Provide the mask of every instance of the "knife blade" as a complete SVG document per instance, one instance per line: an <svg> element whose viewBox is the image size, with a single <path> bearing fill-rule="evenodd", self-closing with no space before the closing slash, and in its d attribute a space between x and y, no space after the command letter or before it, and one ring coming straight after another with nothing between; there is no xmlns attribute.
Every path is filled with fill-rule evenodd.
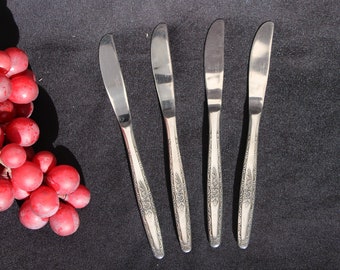
<svg viewBox="0 0 340 270"><path fill-rule="evenodd" d="M131 116L124 82L112 34L106 34L101 39L99 47L99 56L100 68L104 84L111 103L117 118L120 125L129 158L134 186L138 204L145 230L154 255L156 258L160 259L164 257L163 243L157 215L149 185L147 180L145 174L136 144L132 127Z"/></svg>
<svg viewBox="0 0 340 270"><path fill-rule="evenodd" d="M208 224L209 242L212 247L218 247L221 242L222 213L223 201L223 189L220 150L220 140L219 136L220 132L220 114L222 103L222 95L224 72L224 21L221 19L217 19L211 26L208 32L205 44L204 61L206 93L209 118L209 149L208 156L207 179L207 202Z"/></svg>
<svg viewBox="0 0 340 270"><path fill-rule="evenodd" d="M266 22L260 26L253 41L249 63L249 79L248 83L249 97L249 125L247 143L241 182L240 193L238 219L238 244L240 248L245 249L248 247L249 243L254 208L256 184L257 164L257 150L259 125L263 107L264 100L267 84L269 71L271 51L274 28L274 24L271 22Z"/></svg>
<svg viewBox="0 0 340 270"><path fill-rule="evenodd" d="M169 153L170 171L170 178L174 211L176 222L177 232L181 248L185 252L190 252L191 248L191 230L189 206L186 184L180 152L177 133L175 109L175 104L174 85L172 67L169 44L167 25L163 23L158 25L153 32L151 44L151 60L155 84L167 132Z"/></svg>

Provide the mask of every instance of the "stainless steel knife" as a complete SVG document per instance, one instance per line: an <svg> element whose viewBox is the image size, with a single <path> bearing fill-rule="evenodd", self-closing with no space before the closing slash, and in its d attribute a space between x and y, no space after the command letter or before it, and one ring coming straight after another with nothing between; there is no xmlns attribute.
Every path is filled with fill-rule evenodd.
<svg viewBox="0 0 340 270"><path fill-rule="evenodd" d="M101 72L105 87L121 128L128 153L132 174L133 182L138 203L145 230L152 250L155 257L159 259L163 258L164 254L162 238L157 215L152 196L144 171L138 151L133 132L131 118L127 96L124 82L112 34L106 34L101 38L99 49L99 59Z"/></svg>
<svg viewBox="0 0 340 270"><path fill-rule="evenodd" d="M220 145L220 140L219 136L220 132L220 114L222 102L222 95L224 72L224 21L221 19L217 19L211 26L208 32L205 45L204 60L205 76L206 92L209 116L209 148L208 157L207 190L207 202L208 222L209 242L212 247L218 247L221 242L222 210L223 204L223 190L221 166Z"/></svg>
<svg viewBox="0 0 340 270"><path fill-rule="evenodd" d="M151 49L151 60L156 88L166 127L168 140L169 153L171 186L173 203L177 229L180 244L183 251L188 253L191 249L191 229L189 207L187 191L180 152L178 142L176 122L174 84L167 28L166 24L159 24L155 29L152 36Z"/></svg>
<svg viewBox="0 0 340 270"><path fill-rule="evenodd" d="M256 182L257 164L257 156L258 134L260 120L262 112L268 77L269 71L271 51L274 28L274 24L271 22L266 22L260 26L254 39L251 51L249 67L249 80L248 84L249 96L249 127L246 152L241 182L240 193L238 219L238 244L240 248L245 249L248 247L252 223L255 197Z"/></svg>

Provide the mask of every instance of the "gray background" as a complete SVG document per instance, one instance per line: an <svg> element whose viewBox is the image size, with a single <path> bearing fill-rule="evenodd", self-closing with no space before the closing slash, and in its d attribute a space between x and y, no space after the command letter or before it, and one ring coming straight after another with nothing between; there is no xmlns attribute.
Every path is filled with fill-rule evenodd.
<svg viewBox="0 0 340 270"><path fill-rule="evenodd" d="M33 117L40 125L42 134L36 149L52 150L57 156L59 162L76 166L82 175L82 180L92 192L92 201L88 207L79 211L81 222L80 228L73 236L62 238L54 234L48 226L38 231L26 230L17 219L18 205L14 204L10 209L0 214L0 269L337 269L339 265L339 171L338 167L339 79L339 1L124 1L0 1L0 48L17 45L28 53L31 67L39 80L40 94L36 102ZM247 69L252 40L258 27L267 20L273 20L275 27L270 72L263 115L260 126L257 193L251 241L247 250L240 250L235 239L238 195L247 131ZM150 37L155 26L161 22L168 24L175 81L178 133L187 184L191 214L193 246L192 253L184 254L180 249L173 221L165 132L152 75L150 59ZM126 86L137 142L158 213L166 256L161 261L153 258L142 224L133 190L126 152L121 134L102 82L98 60L98 46L100 38L108 32L113 32ZM217 250L210 247L207 239L206 212L205 206L208 128L203 67L203 53L205 38L210 24L217 18L225 19L225 73L221 122L221 139L224 199L222 244Z"/></svg>

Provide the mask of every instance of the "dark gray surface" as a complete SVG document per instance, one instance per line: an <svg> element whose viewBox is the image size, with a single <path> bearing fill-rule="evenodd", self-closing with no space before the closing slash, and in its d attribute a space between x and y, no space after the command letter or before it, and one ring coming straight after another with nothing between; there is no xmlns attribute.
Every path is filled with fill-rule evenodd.
<svg viewBox="0 0 340 270"><path fill-rule="evenodd" d="M33 117L41 126L42 136L37 148L54 150L61 163L74 164L81 172L83 180L92 193L92 201L88 207L80 211L81 226L75 235L64 238L56 236L48 226L38 231L26 230L18 221L16 204L7 211L0 214L0 269L339 269L339 205L338 133L339 113L339 20L340 8L339 1L81 1L0 1L0 44L2 48L11 45L17 45L28 53L31 67L38 79L41 89ZM271 19L275 24L271 66L263 116L260 126L257 190L251 241L247 250L239 250L235 237L238 194L247 128L247 111L244 106L247 94L247 64L252 40L259 25ZM177 239L171 207L166 141L150 64L150 39L153 28L160 22L168 23L174 74L179 139L189 195L192 225L193 251L187 255L182 252ZM98 42L106 32L113 32L127 89L137 142L158 212L165 250L165 258L161 260L153 259L139 215L122 137L102 82L98 61ZM226 23L225 44L225 74L221 123L221 139L224 194L222 245L215 250L209 246L205 221L205 184L208 132L203 69L203 51L206 34L210 24L217 18L224 18Z"/></svg>

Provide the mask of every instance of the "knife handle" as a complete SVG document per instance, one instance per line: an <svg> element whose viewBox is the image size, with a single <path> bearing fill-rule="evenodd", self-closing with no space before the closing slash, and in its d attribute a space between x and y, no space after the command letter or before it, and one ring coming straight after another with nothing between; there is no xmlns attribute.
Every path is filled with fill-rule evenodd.
<svg viewBox="0 0 340 270"><path fill-rule="evenodd" d="M247 146L246 150L241 182L240 193L239 205L238 218L238 244L240 248L245 249L248 247L250 237L252 222L254 206L255 196L256 182L257 164L257 156L258 134L260 120L261 114L251 114L249 118L249 129L248 133Z"/></svg>
<svg viewBox="0 0 340 270"><path fill-rule="evenodd" d="M128 154L130 163L133 181L138 204L146 233L151 247L154 255L156 258L160 259L164 257L164 253L161 233L158 219L151 192L144 171L138 151L133 132L131 124L125 127L122 127L122 131L127 149Z"/></svg>
<svg viewBox="0 0 340 270"><path fill-rule="evenodd" d="M218 247L221 242L222 212L223 202L223 191L222 178L221 165L220 142L219 134L220 132L220 111L209 112L209 143L208 162L207 185L207 201L208 223L209 240L211 247Z"/></svg>
<svg viewBox="0 0 340 270"><path fill-rule="evenodd" d="M189 206L186 184L183 169L181 157L179 147L177 134L176 121L176 117L172 117L168 118L165 118L166 127L167 131L169 152L170 170L170 175L172 195L175 216L177 231L181 248L186 253L191 251L191 228Z"/></svg>

